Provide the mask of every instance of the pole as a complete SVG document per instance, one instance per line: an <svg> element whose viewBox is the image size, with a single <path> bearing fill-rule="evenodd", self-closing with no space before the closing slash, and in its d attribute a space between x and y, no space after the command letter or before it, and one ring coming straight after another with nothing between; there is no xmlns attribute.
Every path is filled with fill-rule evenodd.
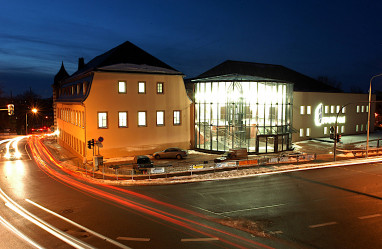
<svg viewBox="0 0 382 249"><path fill-rule="evenodd" d="M27 128L28 124L27 123L27 111L26 113L26 129L25 127L26 131L26 136L27 134Z"/></svg>
<svg viewBox="0 0 382 249"><path fill-rule="evenodd" d="M367 131L367 135L366 152L366 159L368 156L369 142L370 126L370 115L371 109L370 111L371 101L371 84L373 79L377 77L382 76L382 74L377 74L379 75L374 75L370 80L369 93L368 110L368 116Z"/></svg>

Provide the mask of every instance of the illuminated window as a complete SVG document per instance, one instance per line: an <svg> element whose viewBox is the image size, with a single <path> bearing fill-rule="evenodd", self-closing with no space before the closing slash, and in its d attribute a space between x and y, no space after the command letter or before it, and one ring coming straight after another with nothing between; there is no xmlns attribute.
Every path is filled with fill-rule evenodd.
<svg viewBox="0 0 382 249"><path fill-rule="evenodd" d="M365 110L364 106L361 106L361 112L363 113Z"/></svg>
<svg viewBox="0 0 382 249"><path fill-rule="evenodd" d="M138 82L138 93L143 94L147 93L146 92L146 83L144 82Z"/></svg>
<svg viewBox="0 0 382 249"><path fill-rule="evenodd" d="M364 128L362 123L361 126L361 132L363 132L363 128Z"/></svg>
<svg viewBox="0 0 382 249"><path fill-rule="evenodd" d="M107 112L98 112L98 128L107 128Z"/></svg>
<svg viewBox="0 0 382 249"><path fill-rule="evenodd" d="M328 134L328 127L324 127L324 133L325 135Z"/></svg>
<svg viewBox="0 0 382 249"><path fill-rule="evenodd" d="M342 113L345 113L346 111L346 107L343 107L342 109Z"/></svg>
<svg viewBox="0 0 382 249"><path fill-rule="evenodd" d="M163 86L164 86L163 82L158 82L157 85L157 94L163 94L164 92Z"/></svg>
<svg viewBox="0 0 382 249"><path fill-rule="evenodd" d="M344 133L345 131L345 126L341 126L341 133Z"/></svg>
<svg viewBox="0 0 382 249"><path fill-rule="evenodd" d="M329 112L329 106L325 106L325 114L328 114Z"/></svg>
<svg viewBox="0 0 382 249"><path fill-rule="evenodd" d="M359 125L357 123L356 128L356 132L359 132Z"/></svg>
<svg viewBox="0 0 382 249"><path fill-rule="evenodd" d="M156 116L156 122L157 126L164 126L164 111L157 111Z"/></svg>
<svg viewBox="0 0 382 249"><path fill-rule="evenodd" d="M309 116L311 113L311 106L307 106L306 112Z"/></svg>
<svg viewBox="0 0 382 249"><path fill-rule="evenodd" d="M119 127L127 127L127 112L119 112L118 115L118 123Z"/></svg>
<svg viewBox="0 0 382 249"><path fill-rule="evenodd" d="M312 129L308 128L306 130L306 136L310 136L310 130Z"/></svg>
<svg viewBox="0 0 382 249"><path fill-rule="evenodd" d="M173 124L176 125L180 125L181 123L181 111L177 110L173 112Z"/></svg>
<svg viewBox="0 0 382 249"><path fill-rule="evenodd" d="M340 106L338 104L336 108L336 113L339 113L340 111Z"/></svg>
<svg viewBox="0 0 382 249"><path fill-rule="evenodd" d="M305 111L305 107L304 106L300 106L300 114L303 115L304 115Z"/></svg>
<svg viewBox="0 0 382 249"><path fill-rule="evenodd" d="M335 106L333 104L331 107L331 113L334 113L335 109Z"/></svg>
<svg viewBox="0 0 382 249"><path fill-rule="evenodd" d="M366 112L368 112L368 106L366 106Z"/></svg>
<svg viewBox="0 0 382 249"><path fill-rule="evenodd" d="M146 111L139 111L138 114L138 126L147 126L146 119Z"/></svg>
<svg viewBox="0 0 382 249"><path fill-rule="evenodd" d="M300 137L303 137L304 135L304 129L300 128Z"/></svg>
<svg viewBox="0 0 382 249"><path fill-rule="evenodd" d="M118 84L118 93L126 93L126 82L122 81L119 81Z"/></svg>
<svg viewBox="0 0 382 249"><path fill-rule="evenodd" d="M360 107L361 106L357 105L356 112L359 113L360 111Z"/></svg>

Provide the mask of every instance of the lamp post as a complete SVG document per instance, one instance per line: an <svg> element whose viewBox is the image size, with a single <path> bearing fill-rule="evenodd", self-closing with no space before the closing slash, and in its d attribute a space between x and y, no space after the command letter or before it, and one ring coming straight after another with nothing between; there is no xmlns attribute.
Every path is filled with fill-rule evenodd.
<svg viewBox="0 0 382 249"><path fill-rule="evenodd" d="M379 75L374 75L370 80L369 93L368 110L368 116L367 131L367 135L366 152L366 157L368 157L369 143L370 124L370 114L371 108L370 110L371 104L371 84L373 79L377 77L382 76L382 74L377 74Z"/></svg>
<svg viewBox="0 0 382 249"><path fill-rule="evenodd" d="M28 121L27 117L28 111L26 113L26 135L28 135L28 131L27 133L28 129ZM31 112L35 114L39 111L35 108L32 108L31 111Z"/></svg>

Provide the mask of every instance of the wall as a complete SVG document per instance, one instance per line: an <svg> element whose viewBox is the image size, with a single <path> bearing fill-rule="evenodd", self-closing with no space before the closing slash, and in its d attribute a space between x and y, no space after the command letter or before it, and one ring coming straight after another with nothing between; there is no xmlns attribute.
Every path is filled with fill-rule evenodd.
<svg viewBox="0 0 382 249"><path fill-rule="evenodd" d="M345 135L366 133L367 129L367 118L368 94L338 93L303 92L294 92L293 101L293 127L295 130L292 137L293 142L314 138L329 137L330 132L329 131L330 127L335 125L334 121L325 124L317 125L315 118L317 119L318 106L322 103L322 116L328 122L328 117L335 118L339 109L345 105L345 113L340 115L338 121L338 132ZM374 117L375 103L371 103L371 124L370 131L374 131ZM304 114L301 114L301 106L304 106ZM300 129L304 130L302 136L300 134ZM308 109L310 105L310 114L307 113ZM371 100L375 100L375 96L373 95ZM345 123L341 123L344 119Z"/></svg>
<svg viewBox="0 0 382 249"><path fill-rule="evenodd" d="M111 157L128 156L144 154L150 154L156 151L169 147L180 147L184 149L190 149L190 106L191 102L187 96L182 76L178 75L134 74L120 73L96 72L92 82L89 96L84 102L85 107L86 133L86 140L92 139L104 138L103 146L100 150L100 154L106 158ZM98 128L97 119L97 113L103 111L107 112L107 120L108 124L107 128ZM127 128L118 128L118 111L126 111L128 114ZM138 111L146 111L147 115L147 127L138 127ZM156 111L162 110L165 111L165 126L156 126ZM173 125L173 110L181 110L181 125ZM118 93L118 81L126 81L127 85L127 94ZM146 94L138 94L138 81L146 81ZM164 82L164 94L156 94L156 82ZM92 150L87 150L87 158L91 157Z"/></svg>

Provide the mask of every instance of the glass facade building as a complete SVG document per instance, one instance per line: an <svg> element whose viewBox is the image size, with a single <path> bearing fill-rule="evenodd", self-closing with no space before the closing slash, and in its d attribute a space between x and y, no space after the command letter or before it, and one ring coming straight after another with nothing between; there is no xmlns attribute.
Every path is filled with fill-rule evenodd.
<svg viewBox="0 0 382 249"><path fill-rule="evenodd" d="M227 151L234 148L247 148L248 152L253 153L270 153L284 151L291 148L291 144L293 89L293 84L276 80L252 76L221 76L209 78L193 80L194 84L195 122L195 148L208 151Z"/></svg>

